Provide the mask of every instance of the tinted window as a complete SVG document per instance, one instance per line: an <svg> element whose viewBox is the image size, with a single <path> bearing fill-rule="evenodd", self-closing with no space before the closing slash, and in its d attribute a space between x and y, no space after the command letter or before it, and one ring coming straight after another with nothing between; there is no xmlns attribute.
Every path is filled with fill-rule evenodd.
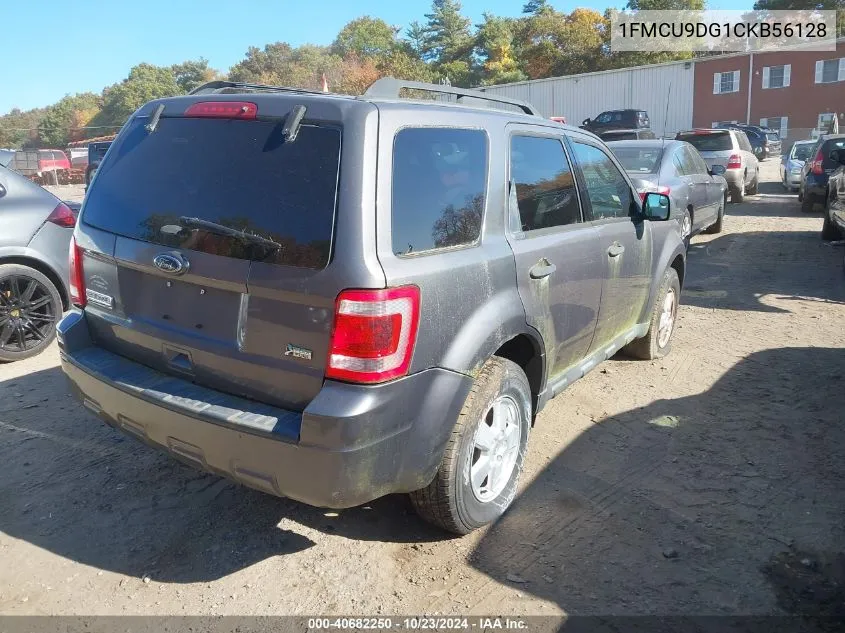
<svg viewBox="0 0 845 633"><path fill-rule="evenodd" d="M611 146L611 150L627 172L647 173L655 173L659 170L662 153L662 149L658 147L647 147L647 148Z"/></svg>
<svg viewBox="0 0 845 633"><path fill-rule="evenodd" d="M687 168L684 163L683 156L681 151L677 151L672 155L673 163L677 175L682 176L688 175Z"/></svg>
<svg viewBox="0 0 845 633"><path fill-rule="evenodd" d="M392 193L392 246L395 254L403 255L474 243L480 236L485 200L485 188L487 165L487 139L484 131L440 128L408 128L397 133L394 144L393 188Z"/></svg>
<svg viewBox="0 0 845 633"><path fill-rule="evenodd" d="M808 160L814 146L808 143L806 144L797 144L793 146L792 156L795 160L804 161Z"/></svg>
<svg viewBox="0 0 845 633"><path fill-rule="evenodd" d="M511 182L515 189L515 195L520 221L521 230L528 231L576 223L581 221L581 212L572 172L561 142L557 139L536 137L514 136L511 142Z"/></svg>
<svg viewBox="0 0 845 633"><path fill-rule="evenodd" d="M595 121L599 123L605 123L610 122L612 113L602 113L596 117Z"/></svg>
<svg viewBox="0 0 845 633"><path fill-rule="evenodd" d="M631 189L623 175L617 168L607 154L599 148L574 141L573 148L576 160L580 167L586 183L587 193L592 209L592 216L594 220L609 218L629 216L632 210L633 196Z"/></svg>
<svg viewBox="0 0 845 633"><path fill-rule="evenodd" d="M340 130L303 124L295 143L283 142L282 127L277 122L175 118L162 118L153 134L144 130L145 119L132 122L102 165L86 199L84 223L128 237L177 248L196 250L223 256L320 269L328 263L333 230L340 146ZM269 240L262 243L247 237L222 236L213 230L190 225L185 218L197 218Z"/></svg>
<svg viewBox="0 0 845 633"><path fill-rule="evenodd" d="M730 132L726 131L725 132L709 133L711 132L696 134L697 133L683 134L679 134L676 139L689 143L700 152L715 151L727 151L733 149L733 144L730 136Z"/></svg>
<svg viewBox="0 0 845 633"><path fill-rule="evenodd" d="M830 168L838 164L830 158L830 152L836 149L841 149L845 148L845 138L842 138L834 140L829 140L822 146L823 162L823 168Z"/></svg>

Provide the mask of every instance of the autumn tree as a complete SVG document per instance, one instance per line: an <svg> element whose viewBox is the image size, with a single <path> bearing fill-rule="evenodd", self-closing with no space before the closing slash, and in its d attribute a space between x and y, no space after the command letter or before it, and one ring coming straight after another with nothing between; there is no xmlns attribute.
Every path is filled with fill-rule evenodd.
<svg viewBox="0 0 845 633"><path fill-rule="evenodd" d="M514 26L517 21L507 18L497 17L489 13L484 13L484 22L477 27L476 44L478 56L483 60L481 74L481 80L483 84L509 83L523 80L527 77L520 67L514 53Z"/></svg>
<svg viewBox="0 0 845 633"><path fill-rule="evenodd" d="M89 92L65 97L47 108L44 116L40 123L39 137L43 145L56 148L65 147L68 142L81 139L91 134L86 134L86 127L99 112L102 106L102 98L98 95Z"/></svg>

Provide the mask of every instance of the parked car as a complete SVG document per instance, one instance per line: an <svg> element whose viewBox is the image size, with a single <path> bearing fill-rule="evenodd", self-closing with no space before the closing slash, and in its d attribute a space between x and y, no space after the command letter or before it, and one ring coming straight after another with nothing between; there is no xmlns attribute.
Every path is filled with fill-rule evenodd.
<svg viewBox="0 0 845 633"><path fill-rule="evenodd" d="M800 188L802 169L805 163L812 154L812 150L816 143L813 139L795 142L788 153L783 155L780 166L780 172L782 185L788 190L792 191Z"/></svg>
<svg viewBox="0 0 845 633"><path fill-rule="evenodd" d="M548 400L619 349L648 360L669 353L687 257L666 196L651 192L642 201L611 151L594 135L547 120L528 104L485 93L386 78L356 97L213 82L186 96L156 100L141 107L116 138L88 192L70 252L74 306L59 325L62 367L87 407L109 423L189 462L259 489L321 507L349 508L390 493L408 493L421 516L445 529L462 534L495 520L514 500L532 422ZM451 94L518 106L526 113L398 99L401 89Z"/></svg>
<svg viewBox="0 0 845 633"><path fill-rule="evenodd" d="M64 309L70 306L68 285L68 249L79 206L75 204L75 211L43 188L5 167L0 166L0 361L13 361L28 358L42 352L55 338L55 326Z"/></svg>
<svg viewBox="0 0 845 633"><path fill-rule="evenodd" d="M629 130L611 130L598 133L598 136L605 142L629 140L642 140L655 139L656 136L651 129L633 129Z"/></svg>
<svg viewBox="0 0 845 633"><path fill-rule="evenodd" d="M67 153L69 154L71 168L77 170L86 170L88 165L88 152L87 148L77 147L73 147L68 149Z"/></svg>
<svg viewBox="0 0 845 633"><path fill-rule="evenodd" d="M644 141L617 141L607 143L627 172L642 199L649 192L658 192L669 196L678 221L682 239L688 241L691 236L701 232L718 233L722 231L728 189L727 182L723 176L725 168L717 164L711 170L692 145L681 141L648 140Z"/></svg>
<svg viewBox="0 0 845 633"><path fill-rule="evenodd" d="M717 125L717 128L737 129L745 132L751 145L753 151L758 160L764 160L769 157L780 156L782 152L782 143L778 131L770 128L746 124L740 124L725 123Z"/></svg>
<svg viewBox="0 0 845 633"><path fill-rule="evenodd" d="M66 154L60 150L39 149L41 150L17 150L9 168L18 173L25 176L40 175L50 171L67 170L71 168L70 162Z"/></svg>
<svg viewBox="0 0 845 633"><path fill-rule="evenodd" d="M829 156L834 149L842 149L845 145L845 133L837 135L821 135L815 143L811 152L812 158L807 160L802 168L801 179L799 187L799 199L802 203L801 210L805 213L812 213L816 204L824 205L829 192L829 176L837 167L837 163Z"/></svg>
<svg viewBox="0 0 845 633"><path fill-rule="evenodd" d="M650 120L647 112L642 110L630 109L604 111L593 119L587 118L582 123L582 128L597 134L600 132L612 129L622 129L626 130L635 129L645 129L650 128Z"/></svg>
<svg viewBox="0 0 845 633"><path fill-rule="evenodd" d="M87 146L88 164L86 169L85 180L86 189L90 184L101 162L112 142L113 141L102 141L100 142L92 142Z"/></svg>
<svg viewBox="0 0 845 633"><path fill-rule="evenodd" d="M835 166L829 177L829 194L826 201L824 219L821 236L825 241L845 239L845 148L832 149L829 155L829 159L835 162Z"/></svg>
<svg viewBox="0 0 845 633"><path fill-rule="evenodd" d="M758 192L759 178L759 163L752 150L746 134L742 130L711 128L702 128L677 133L676 139L690 143L699 153L711 170L716 165L720 165L726 169L724 176L729 186L732 202L742 202L746 194L754 195Z"/></svg>

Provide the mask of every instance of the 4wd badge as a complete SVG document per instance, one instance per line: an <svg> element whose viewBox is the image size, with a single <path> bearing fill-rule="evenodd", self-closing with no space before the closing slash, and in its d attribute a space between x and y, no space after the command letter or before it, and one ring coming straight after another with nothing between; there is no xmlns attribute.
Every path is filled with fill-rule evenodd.
<svg viewBox="0 0 845 633"><path fill-rule="evenodd" d="M286 356L292 356L295 358L306 360L312 360L312 351L308 349L297 346L291 344L287 344L285 353L283 354Z"/></svg>

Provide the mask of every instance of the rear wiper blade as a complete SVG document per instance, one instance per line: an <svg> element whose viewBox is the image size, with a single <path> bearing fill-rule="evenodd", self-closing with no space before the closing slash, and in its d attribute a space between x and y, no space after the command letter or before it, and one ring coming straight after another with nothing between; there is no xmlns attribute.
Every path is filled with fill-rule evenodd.
<svg viewBox="0 0 845 633"><path fill-rule="evenodd" d="M178 222L188 228L193 228L202 229L214 234L232 237L269 248L275 251L282 249L283 245L272 240L250 233L198 218L194 217L181 216Z"/></svg>

